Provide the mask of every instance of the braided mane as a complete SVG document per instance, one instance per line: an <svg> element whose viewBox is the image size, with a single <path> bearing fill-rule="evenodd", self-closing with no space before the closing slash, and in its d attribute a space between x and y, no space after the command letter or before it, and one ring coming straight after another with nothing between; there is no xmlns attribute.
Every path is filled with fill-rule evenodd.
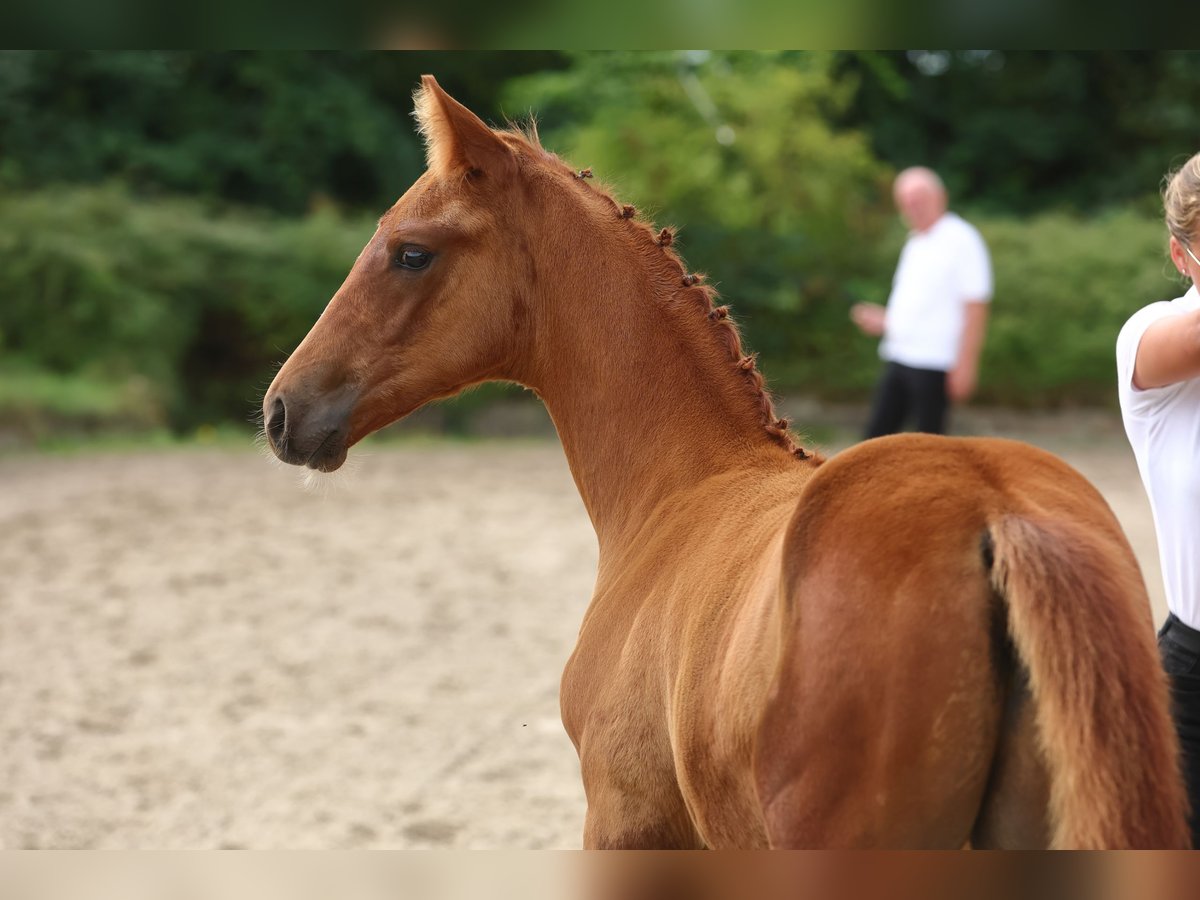
<svg viewBox="0 0 1200 900"><path fill-rule="evenodd" d="M594 185L592 169L573 170L540 145L534 120L498 133L503 137L509 137L539 154L545 160L565 168L592 193L610 204L616 218L626 221L647 242L659 248L671 268L677 269L679 281L673 293L694 305L710 322L712 333L727 352L731 364L742 377L746 389L759 412L763 428L773 441L798 459L818 464L824 461L821 455L802 447L790 430L790 422L776 413L773 399L757 366L757 354L744 352L739 328L730 316L728 306L715 304L717 290L705 283L706 277L703 273L689 273L682 259L674 248L676 229L672 227L657 229L653 224L639 218L636 207L619 203L606 191Z"/></svg>

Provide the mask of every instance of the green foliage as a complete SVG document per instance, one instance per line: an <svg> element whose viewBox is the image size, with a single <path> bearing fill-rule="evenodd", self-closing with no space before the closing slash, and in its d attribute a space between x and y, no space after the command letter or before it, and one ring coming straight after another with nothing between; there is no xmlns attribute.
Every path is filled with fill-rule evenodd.
<svg viewBox="0 0 1200 900"><path fill-rule="evenodd" d="M875 154L897 168L920 164L937 169L958 201L997 213L1030 214L1057 207L1091 213L1120 203L1155 209L1155 190L1164 172L1197 151L1193 110L1200 99L1200 66L1193 51L856 51L839 54L834 70L855 87L853 102L838 115L838 122L868 131Z"/></svg>
<svg viewBox="0 0 1200 900"><path fill-rule="evenodd" d="M1028 407L1051 407L1071 403L1116 403L1115 341L1119 330L1132 313L1148 303L1181 295L1185 289L1167 261L1165 231L1161 221L1125 211L1088 219L1060 214L1048 214L1024 220L1009 218L973 219L990 245L996 276L996 293L981 368L981 400Z"/></svg>
<svg viewBox="0 0 1200 900"><path fill-rule="evenodd" d="M247 418L273 367L297 344L336 289L375 225L369 220L345 221L327 212L292 221L245 213L213 215L195 203L180 201L133 201L125 191L110 187L0 196L0 344L0 353L27 366L65 375L84 374L108 382L144 378L176 427L189 427L200 422Z"/></svg>
<svg viewBox="0 0 1200 900"><path fill-rule="evenodd" d="M292 220L230 213L214 216L195 203L134 201L123 191L111 187L0 198L0 348L0 419L49 422L110 418L136 425L152 424L165 415L177 431L208 422L244 420L251 415L274 366L302 338L342 279L374 226L370 220L344 220L328 213ZM1027 220L973 217L992 249L997 285L982 368L981 401L1033 407L1113 401L1115 334L1134 309L1183 292L1165 260L1160 222L1124 211L1090 220L1054 213ZM727 289L775 387L837 398L862 398L879 371L874 343L849 325L846 302L835 290L797 304L741 303L742 287L734 281ZM787 279L776 257L737 244L744 233L714 242L731 260L752 260L757 284ZM897 226L886 231L876 254L886 262L872 280L861 278L867 298L883 300L903 234ZM497 389L474 392L447 414L453 419L508 393Z"/></svg>
<svg viewBox="0 0 1200 900"><path fill-rule="evenodd" d="M421 167L421 151L404 118L405 109L386 110L360 78L355 78L358 59L353 54L221 54L176 52L74 53L6 52L0 59L0 96L8 114L0 118L0 143L7 151L2 183L9 185L88 181L120 176L140 188L192 193L299 212L323 194L355 203L371 201L396 188L391 171L413 176Z"/></svg>
<svg viewBox="0 0 1200 900"><path fill-rule="evenodd" d="M380 210L391 203L423 170L423 151L410 123L411 95L423 72L435 71L447 87L486 116L494 116L497 86L510 75L560 63L552 53L470 54L337 52L69 51L0 51L0 188L25 188L119 178L145 193L179 193L298 213L330 200L342 206Z"/></svg>
<svg viewBox="0 0 1200 900"><path fill-rule="evenodd" d="M124 418L144 424L154 424L161 413L155 406L149 383L142 379L107 380L74 374L62 374L10 365L0 370L0 414L11 416L18 414L32 416L42 412L64 419L84 419L90 416L106 419Z"/></svg>

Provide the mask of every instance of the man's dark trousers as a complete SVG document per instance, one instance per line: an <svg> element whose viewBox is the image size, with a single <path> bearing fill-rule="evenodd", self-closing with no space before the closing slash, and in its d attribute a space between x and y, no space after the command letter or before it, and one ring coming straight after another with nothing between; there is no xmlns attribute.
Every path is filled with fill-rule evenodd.
<svg viewBox="0 0 1200 900"><path fill-rule="evenodd" d="M946 390L947 373L943 370L915 368L889 361L876 389L871 412L863 439L899 432L910 414L915 416L916 431L938 434L945 434L948 405Z"/></svg>

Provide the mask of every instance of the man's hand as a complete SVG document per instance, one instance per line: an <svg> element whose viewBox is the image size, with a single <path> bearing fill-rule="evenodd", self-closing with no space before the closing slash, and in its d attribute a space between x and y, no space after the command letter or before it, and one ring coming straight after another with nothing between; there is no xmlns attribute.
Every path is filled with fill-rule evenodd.
<svg viewBox="0 0 1200 900"><path fill-rule="evenodd" d="M958 403L967 401L975 390L977 378L976 366L960 363L947 374L946 388L947 396L953 402Z"/></svg>
<svg viewBox="0 0 1200 900"><path fill-rule="evenodd" d="M885 328L885 307L872 303L855 303L851 309L851 318L864 334L876 337L882 336Z"/></svg>

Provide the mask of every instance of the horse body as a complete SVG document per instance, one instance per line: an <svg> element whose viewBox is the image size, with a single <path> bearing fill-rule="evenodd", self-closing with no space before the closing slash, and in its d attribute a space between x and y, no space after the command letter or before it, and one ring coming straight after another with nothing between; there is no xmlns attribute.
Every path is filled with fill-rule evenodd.
<svg viewBox="0 0 1200 900"><path fill-rule="evenodd" d="M818 468L715 477L656 509L623 555L601 559L601 575L562 685L563 719L580 756L589 805L586 842L589 846L754 846L1007 847L1143 845L1163 839L1178 823L1178 786L1169 731L1139 725L1134 705L1162 691L1152 643L1148 606L1131 551L1105 502L1084 479L1055 457L1017 442L913 436L871 442ZM998 533L1013 522L1065 524L1035 534L1030 554L1069 552L1055 596L1038 596L1061 640L1082 642L1096 658L1047 680L1041 664L1032 666L1041 694L1071 693L1091 720L1073 742L1043 747L1025 653L1047 652L1045 647L1011 646L1008 600L996 574ZM1051 805L1051 782L1089 780L1111 784L1069 799L1085 822L1065 823ZM1112 805L1114 783L1135 803Z"/></svg>
<svg viewBox="0 0 1200 900"><path fill-rule="evenodd" d="M589 804L583 842L592 847L922 846L1183 846L1188 841L1175 743L1144 590L1134 557L1106 504L1082 477L1050 455L1013 442L904 436L868 442L827 461L799 447L774 411L754 362L713 295L671 252L672 232L656 233L527 137L491 130L427 78L417 103L431 168L389 212L313 330L277 375L263 403L267 437L281 459L323 470L336 469L357 439L429 401L484 380L512 380L537 391L552 415L600 546L596 588L561 685L563 722L578 751Z"/></svg>

